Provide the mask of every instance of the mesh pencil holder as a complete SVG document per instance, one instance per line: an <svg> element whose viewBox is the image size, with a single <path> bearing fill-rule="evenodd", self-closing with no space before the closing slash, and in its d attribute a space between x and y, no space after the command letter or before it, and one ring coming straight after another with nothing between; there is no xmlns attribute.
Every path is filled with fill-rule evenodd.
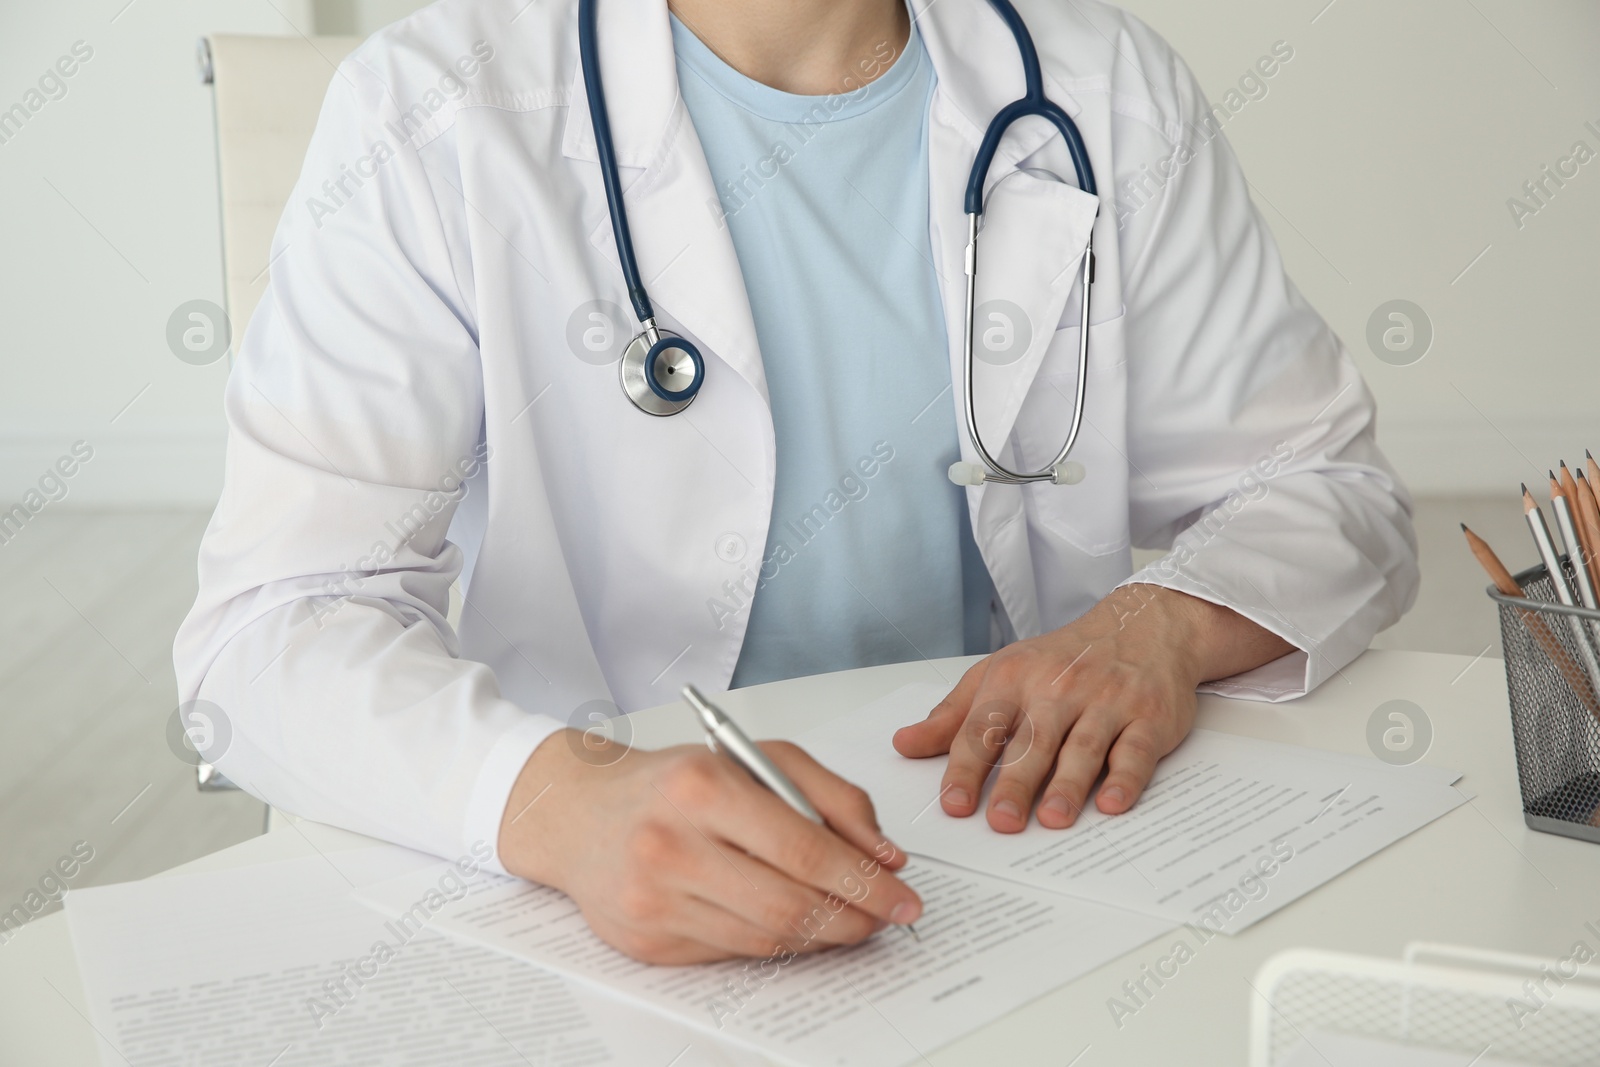
<svg viewBox="0 0 1600 1067"><path fill-rule="evenodd" d="M1600 843L1600 611L1559 605L1547 569L1541 565L1515 575L1528 599L1507 596L1491 586L1487 591L1498 607L1514 741L1525 821L1532 829Z"/></svg>

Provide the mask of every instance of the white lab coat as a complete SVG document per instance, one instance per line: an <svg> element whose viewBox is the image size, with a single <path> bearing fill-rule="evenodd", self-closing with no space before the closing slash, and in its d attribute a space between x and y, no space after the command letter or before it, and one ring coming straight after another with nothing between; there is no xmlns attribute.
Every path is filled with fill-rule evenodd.
<svg viewBox="0 0 1600 1067"><path fill-rule="evenodd" d="M756 332L709 172L678 91L663 0L606 0L600 8L600 55L637 255L662 325L692 337L708 361L705 387L685 414L661 420L632 409L609 366L573 354L595 299L627 309L578 63L575 0L444 0L377 34L341 65L274 244L270 287L247 332L225 396L230 429L225 489L201 548L199 596L174 648L182 700L210 700L228 719L220 770L279 808L448 856L495 837L510 786L533 747L561 725L591 726L596 710L664 704L689 680L713 691L730 681L749 612L729 610L759 568L774 491L774 435ZM979 300L1005 299L1024 311L1032 345L1010 366L981 366L978 395L986 438L1017 463L1040 465L1055 453L1069 417L1078 338L1078 262L1092 221L1098 262L1080 485L968 489L973 528L1012 634L1025 638L1066 624L1125 580L1157 582L1239 610L1301 650L1220 688L1272 700L1302 694L1353 658L1412 602L1418 579L1407 495L1374 443L1374 404L1345 349L1290 282L1226 141L1197 134L1207 105L1189 70L1160 38L1128 14L1090 1L1019 0L1043 60L1048 94L1074 116L1088 144L1105 205L1042 172L1073 176L1061 139L1035 120L1014 129L990 173ZM1023 91L1017 48L983 0L940 0L918 22L938 77L929 125L930 230L955 382L960 382L967 171L990 116ZM1131 575L1130 545L1161 547L1180 545L1157 569ZM1141 176L1185 141L1196 151L1158 187ZM1120 218L1110 194L1140 180L1150 201ZM467 599L458 633L446 622L450 587L460 574ZM959 387L938 401L958 413Z"/></svg>

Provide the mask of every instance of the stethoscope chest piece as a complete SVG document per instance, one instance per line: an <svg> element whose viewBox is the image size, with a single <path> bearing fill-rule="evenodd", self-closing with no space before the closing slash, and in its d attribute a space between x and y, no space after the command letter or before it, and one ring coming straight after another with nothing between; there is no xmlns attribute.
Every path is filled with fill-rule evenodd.
<svg viewBox="0 0 1600 1067"><path fill-rule="evenodd" d="M621 383L628 397L637 408L652 416L670 416L683 410L692 403L700 388L705 375L703 359L691 343L677 335L665 330L648 330L635 336L626 349L620 362Z"/></svg>

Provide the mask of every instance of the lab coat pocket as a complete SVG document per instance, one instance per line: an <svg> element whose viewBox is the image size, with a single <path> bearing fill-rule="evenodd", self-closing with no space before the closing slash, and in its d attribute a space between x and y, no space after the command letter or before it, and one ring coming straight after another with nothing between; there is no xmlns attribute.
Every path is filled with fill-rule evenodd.
<svg viewBox="0 0 1600 1067"><path fill-rule="evenodd" d="M1025 491L1030 522L1091 557L1126 551L1129 545L1128 485L1131 472L1126 441L1126 386L1122 342L1123 318L1120 314L1103 322L1092 323L1083 424L1069 458L1084 466L1085 478L1075 485L1038 484ZM1071 425L1076 388L1080 330L1076 324L1055 331L1039 373L1018 415L1013 441L1025 470L1041 468L1054 459Z"/></svg>

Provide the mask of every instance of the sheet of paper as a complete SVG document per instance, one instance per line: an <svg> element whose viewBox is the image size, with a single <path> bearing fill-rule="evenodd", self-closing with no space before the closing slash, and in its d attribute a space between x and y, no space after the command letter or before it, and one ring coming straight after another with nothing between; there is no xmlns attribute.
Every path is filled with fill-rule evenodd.
<svg viewBox="0 0 1600 1067"><path fill-rule="evenodd" d="M1208 731L1196 731L1161 763L1147 791L1132 811L1119 816L1104 816L1090 804L1073 828L1046 829L1033 820L1021 834L996 834L980 813L963 820L946 816L938 803L945 760L901 758L890 745L895 729L924 718L945 690L919 684L902 689L795 739L822 763L870 792L884 833L906 851L1065 894L1117 905L1229 933L1245 928L1466 801L1450 784L1458 774L1431 766L1394 767L1380 761Z"/></svg>
<svg viewBox="0 0 1600 1067"><path fill-rule="evenodd" d="M1448 1051L1416 1045L1408 1045L1368 1037L1325 1031L1316 1031L1303 1036L1298 1045L1282 1063L1282 1067L1537 1067L1524 1061L1514 1061L1474 1052Z"/></svg>
<svg viewBox="0 0 1600 1067"><path fill-rule="evenodd" d="M183 1064L295 1067L370 1064L583 1067L601 1064L718 1067L755 1067L768 1061L526 963L443 936L423 923L399 928L351 899L352 886L407 871L432 870L437 887L437 859L388 846L220 871L72 891L65 907L106 1067Z"/></svg>
<svg viewBox="0 0 1600 1067"><path fill-rule="evenodd" d="M433 913L431 927L621 993L676 1019L745 1044L783 1062L820 1067L884 1067L921 1061L928 1053L1173 928L1170 921L1064 897L921 859L902 873L926 903L915 936L900 928L889 928L861 945L812 954L688 967L653 967L635 962L596 938L571 900L557 890L509 879L476 882L464 898ZM356 896L397 922L429 883L429 871L366 887ZM828 920L818 916L816 931Z"/></svg>

